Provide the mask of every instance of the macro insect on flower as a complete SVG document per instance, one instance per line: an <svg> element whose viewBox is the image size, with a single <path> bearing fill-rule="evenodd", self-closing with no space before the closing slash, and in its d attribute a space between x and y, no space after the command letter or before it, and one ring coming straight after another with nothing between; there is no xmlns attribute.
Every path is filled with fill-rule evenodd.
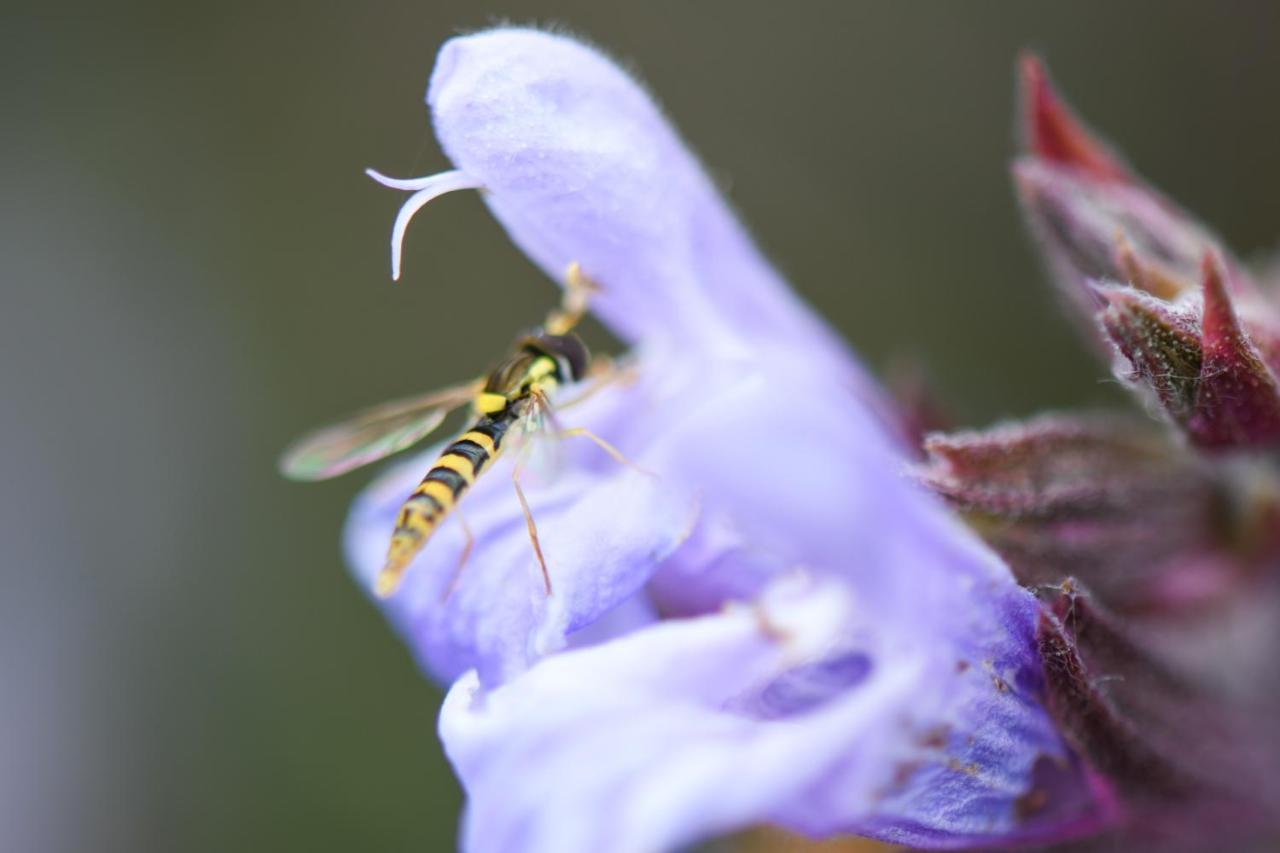
<svg viewBox="0 0 1280 853"><path fill-rule="evenodd" d="M1262 637L1275 625L1278 489L1273 456L1274 358L1268 302L1235 260L1070 118L1033 60L1025 63L1029 155L1015 166L1020 194L1068 295L1101 325L1097 341L1124 356L1124 375L1201 454L1143 425L1109 417L1052 416L981 432L929 436L920 464L895 412L849 352L761 256L647 93L599 51L564 35L502 27L450 40L440 51L426 96L437 136L456 169L432 177L380 182L412 193L392 226L393 276L411 217L442 192L476 188L517 245L556 282L571 267L599 285L588 306L629 348L605 383L556 389L574 404L574 422L616 452L565 444L561 467L517 502L500 475L475 480L467 500L468 526L432 515L430 540L381 607L430 675L450 685L438 731L468 796L461 845L471 851L656 851L765 822L817 837L851 832L920 847L951 848L1065 841L1111 831L1130 845L1200 847L1206 825L1248 840L1275 814L1274 681L1247 638L1215 658L1224 611ZM441 452L434 448L383 473L353 504L344 540L357 579L376 592L403 501ZM530 548L528 519L535 518L545 561ZM514 477L520 463L508 455L491 463Z"/></svg>
<svg viewBox="0 0 1280 853"><path fill-rule="evenodd" d="M471 402L475 422L464 434L447 446L400 509L377 586L379 596L393 594L409 564L485 468L507 448L509 435L517 442L539 432L547 420L555 421L549 397L560 386L586 377L590 356L584 343L572 331L584 311L590 284L573 264L566 275L566 303L548 317L542 328L519 338L511 354L491 371L486 379L379 406L301 439L281 460L282 472L295 479L310 480L335 476L404 449L429 435L453 408ZM551 581L520 480L518 461L512 472L512 484L524 512L531 543L538 560L547 595L552 593ZM625 463L615 449L589 431L557 429L561 437L580 435L593 439L606 452ZM470 547L461 556L458 571L463 569Z"/></svg>
<svg viewBox="0 0 1280 853"><path fill-rule="evenodd" d="M440 525L381 608L428 672L451 686L438 729L469 798L461 842L466 850L657 851L764 822L815 835L853 832L917 845L947 847L1078 836L1114 820L1106 794L1064 741L1047 710L1036 636L1039 605L988 548L905 472L910 455L893 409L840 340L795 296L759 252L647 93L604 55L575 39L531 29L501 28L452 39L441 48L426 96L435 130L455 169L429 178L380 181L411 193L392 229L394 275L410 218L441 192L475 188L518 246L556 282L572 263L599 286L588 307L628 346L616 374L574 405L574 420L635 464L619 465L596 448L566 445L555 476L528 489L525 513L497 473L475 480L466 502L470 538L453 518ZM386 564L386 538L405 500L439 449L390 467L355 501L344 538L356 578L373 591ZM526 536L526 515L536 518L551 594ZM576 401L580 386L558 392Z"/></svg>

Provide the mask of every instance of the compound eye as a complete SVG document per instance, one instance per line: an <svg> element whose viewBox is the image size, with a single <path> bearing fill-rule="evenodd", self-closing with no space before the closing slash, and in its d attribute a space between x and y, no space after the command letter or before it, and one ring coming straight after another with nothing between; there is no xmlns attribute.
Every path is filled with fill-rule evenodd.
<svg viewBox="0 0 1280 853"><path fill-rule="evenodd" d="M586 345L577 335L570 333L563 335L544 335L539 337L538 343L546 352L554 357L569 374L563 378L570 383L582 378L587 370L590 357Z"/></svg>

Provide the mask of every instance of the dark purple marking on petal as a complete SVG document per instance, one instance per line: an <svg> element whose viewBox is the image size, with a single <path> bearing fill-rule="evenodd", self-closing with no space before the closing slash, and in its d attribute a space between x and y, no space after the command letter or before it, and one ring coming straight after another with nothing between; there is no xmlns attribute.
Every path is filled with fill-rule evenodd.
<svg viewBox="0 0 1280 853"><path fill-rule="evenodd" d="M871 659L862 651L848 651L788 669L757 690L737 698L726 705L728 709L762 720L782 719L814 710L839 697L846 691L855 687L869 675L872 667Z"/></svg>

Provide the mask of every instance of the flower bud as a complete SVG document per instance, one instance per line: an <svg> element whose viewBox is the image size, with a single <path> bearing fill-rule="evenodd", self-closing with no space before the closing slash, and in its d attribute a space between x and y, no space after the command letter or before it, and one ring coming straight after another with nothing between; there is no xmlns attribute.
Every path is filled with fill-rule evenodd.
<svg viewBox="0 0 1280 853"><path fill-rule="evenodd" d="M1264 833L1280 802L1280 767L1276 763L1277 743L1271 715L1275 707L1218 683L1188 665L1148 626L1132 627L1114 618L1074 580L1046 593L1037 638L1044 665L1048 705L1069 742L1107 786L1124 817L1119 836L1148 849L1207 849L1208 842L1243 841ZM1223 614L1217 614L1178 626L1202 645L1227 626Z"/></svg>
<svg viewBox="0 0 1280 853"><path fill-rule="evenodd" d="M1153 188L1136 178L1127 165L1073 116L1051 88L1039 62L1031 57L1023 61L1025 154L1013 167L1019 198L1057 282L1085 320L1096 343L1120 356L1118 373L1201 449L1214 450L1272 446L1280 442L1280 308L1215 236Z"/></svg>
<svg viewBox="0 0 1280 853"><path fill-rule="evenodd" d="M1151 400L1201 449L1210 450L1271 446L1280 443L1280 387L1275 374L1276 359L1268 363L1246 329L1223 282L1223 271L1211 256L1205 256L1201 297L1168 302L1129 287L1103 286L1096 288L1108 304L1097 314L1102 327L1123 360L1119 375ZM1269 339L1271 353L1275 353L1274 338Z"/></svg>
<svg viewBox="0 0 1280 853"><path fill-rule="evenodd" d="M1252 550L1255 524L1244 517L1257 513L1232 497L1239 492L1236 482L1145 425L1114 417L1048 416L978 432L930 435L924 445L930 459L918 470L921 478L960 512L1007 561L1021 582L1031 587L1060 584L1067 577L1078 577L1123 612L1180 612L1218 600L1241 574L1236 561L1242 550Z"/></svg>

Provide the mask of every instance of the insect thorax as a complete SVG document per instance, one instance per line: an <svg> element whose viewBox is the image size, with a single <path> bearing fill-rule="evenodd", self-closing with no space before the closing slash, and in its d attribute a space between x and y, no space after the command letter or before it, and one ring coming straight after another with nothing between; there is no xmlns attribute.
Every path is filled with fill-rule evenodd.
<svg viewBox="0 0 1280 853"><path fill-rule="evenodd" d="M535 334L521 340L515 353L499 365L490 373L484 389L485 393L499 395L509 399L515 399L528 393L537 385L547 390L561 384L577 381L585 372L589 358L585 345L575 334L561 335Z"/></svg>
<svg viewBox="0 0 1280 853"><path fill-rule="evenodd" d="M489 375L484 388L484 393L500 395L509 399L518 396L523 388L527 386L534 363L539 358L539 354L522 348L494 368Z"/></svg>

